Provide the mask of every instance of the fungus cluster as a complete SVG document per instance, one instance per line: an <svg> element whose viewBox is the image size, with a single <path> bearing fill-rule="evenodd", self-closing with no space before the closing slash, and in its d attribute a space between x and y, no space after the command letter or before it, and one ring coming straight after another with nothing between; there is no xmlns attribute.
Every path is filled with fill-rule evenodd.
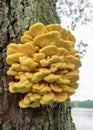
<svg viewBox="0 0 93 130"><path fill-rule="evenodd" d="M74 92L75 94L75 90L78 86L77 81L79 78L79 70L78 70L81 65L80 59L77 55L78 51L74 49L75 39L71 32L63 28L58 24L51 24L47 26L46 26L41 23L36 23L30 27L28 31L24 32L23 36L21 38L21 43L17 44L18 43L10 43L7 47L6 57L6 61L10 66L7 72L7 75L12 76L14 76L16 80L12 82L9 83L9 91L12 93L25 93L25 97L19 102L19 106L22 108L32 107L33 108L39 107L42 104L49 104L55 102L63 102L67 100Z"/></svg>

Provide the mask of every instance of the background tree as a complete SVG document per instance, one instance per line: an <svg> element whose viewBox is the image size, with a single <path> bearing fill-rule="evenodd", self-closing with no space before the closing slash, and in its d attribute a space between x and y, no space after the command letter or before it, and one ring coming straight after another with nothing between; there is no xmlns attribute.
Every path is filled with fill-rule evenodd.
<svg viewBox="0 0 93 130"><path fill-rule="evenodd" d="M91 0L58 0L57 5L57 12L60 17L60 18L62 25L63 25L67 28L73 31L74 31L80 27L87 24L87 25L93 22L93 2L92 4ZM88 44L83 41L81 40L83 39L80 39L77 44L76 47L79 50L80 54L79 54L81 58L84 57L87 51L87 48Z"/></svg>
<svg viewBox="0 0 93 130"><path fill-rule="evenodd" d="M59 20L56 13L56 0L50 1L52 0L41 0L43 1L37 0L13 0L15 1L9 0L0 0L0 51L0 130L75 130L75 127L71 117L71 107L69 102L67 103L56 103L52 105L42 106L40 108L32 109L22 109L18 107L18 104L19 100L23 97L19 94L10 94L8 91L8 84L13 78L6 75L7 65L5 61L5 57L6 47L10 42L20 42L20 37L23 33L23 32L29 28L29 26L37 22L41 22L45 24L46 25L52 23L59 23Z"/></svg>
<svg viewBox="0 0 93 130"><path fill-rule="evenodd" d="M89 24L91 22L92 24L93 20L93 3L91 3L91 0L58 0L57 5L57 12L60 17L61 21L65 26L71 30L75 30L76 29L80 26L82 25Z"/></svg>

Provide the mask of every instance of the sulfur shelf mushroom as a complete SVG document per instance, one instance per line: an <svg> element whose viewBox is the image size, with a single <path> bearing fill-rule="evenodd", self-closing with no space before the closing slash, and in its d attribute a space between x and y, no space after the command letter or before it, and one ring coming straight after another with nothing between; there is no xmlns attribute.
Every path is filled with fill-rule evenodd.
<svg viewBox="0 0 93 130"><path fill-rule="evenodd" d="M72 86L63 85L62 87L63 91L67 93L69 95L71 95L75 93L75 88L71 87Z"/></svg>
<svg viewBox="0 0 93 130"><path fill-rule="evenodd" d="M40 47L41 48L45 47L46 46L52 44L50 43L54 43L57 42L60 38L60 33L57 31L54 31L50 32L40 35L36 37L35 36L34 43L34 44Z"/></svg>
<svg viewBox="0 0 93 130"><path fill-rule="evenodd" d="M17 53L15 53L7 56L6 61L9 65L12 65L14 63L19 63L19 58L27 55L19 52Z"/></svg>
<svg viewBox="0 0 93 130"><path fill-rule="evenodd" d="M56 92L60 92L59 93L63 91L61 87L59 87L56 83L52 83L51 82L50 87L52 90L52 91Z"/></svg>
<svg viewBox="0 0 93 130"><path fill-rule="evenodd" d="M41 106L40 105L39 101L41 97L38 93L33 93L29 92L24 98L24 99L19 102L19 106L22 108L32 107L33 108Z"/></svg>
<svg viewBox="0 0 93 130"><path fill-rule="evenodd" d="M25 71L30 71L35 69L38 65L39 64L35 62L32 58L28 57L24 56L26 57L20 57L19 60L21 67L22 70Z"/></svg>
<svg viewBox="0 0 93 130"><path fill-rule="evenodd" d="M23 93L25 93L31 91L32 87L32 83L31 83L27 80L23 82L16 82L18 83L12 82L10 82L9 85L9 91L12 93L20 93L18 92Z"/></svg>
<svg viewBox="0 0 93 130"><path fill-rule="evenodd" d="M53 57L52 55L50 59L50 56L48 59L44 59L40 61L40 65L43 67L48 66L51 64L60 62L61 60L61 64L64 58L65 57L61 56L53 55Z"/></svg>
<svg viewBox="0 0 93 130"><path fill-rule="evenodd" d="M58 103L59 102L63 102L68 99L68 94L63 92L59 93L56 93L55 95Z"/></svg>
<svg viewBox="0 0 93 130"><path fill-rule="evenodd" d="M6 63L10 65L8 70L7 71L7 75L15 77L15 81L11 81L9 84L9 91L12 93L20 93L25 95L25 97L19 102L19 106L22 108L27 108L29 107L34 108L39 107L44 104L45 105L50 104L56 102L64 102L69 99L71 95L75 93L76 88L78 87L78 83L77 82L79 78L79 68L81 65L80 59L78 55L77 56L78 51L74 49L75 43L75 38L70 31L65 29L58 24L51 24L46 26L42 23L36 23L30 27L28 31L24 32L23 36L21 38L21 43L17 44L18 43L11 43L7 46L6 57Z"/></svg>
<svg viewBox="0 0 93 130"><path fill-rule="evenodd" d="M33 83L32 90L33 92L37 92L41 95L45 94L46 93L51 92L51 89L48 85L48 83L42 82L34 84Z"/></svg>
<svg viewBox="0 0 93 130"><path fill-rule="evenodd" d="M76 56L71 55L67 55L69 56L66 56L66 61L69 61L74 64L76 68L79 68L81 65L80 58Z"/></svg>
<svg viewBox="0 0 93 130"><path fill-rule="evenodd" d="M53 92L52 92L45 94L41 97L40 102L42 104L48 104L54 102L55 102L56 98Z"/></svg>

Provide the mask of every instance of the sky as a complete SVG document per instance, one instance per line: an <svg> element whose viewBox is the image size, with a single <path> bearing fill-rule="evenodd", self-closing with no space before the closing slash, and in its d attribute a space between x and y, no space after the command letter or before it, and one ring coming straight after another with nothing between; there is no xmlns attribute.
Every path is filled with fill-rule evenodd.
<svg viewBox="0 0 93 130"><path fill-rule="evenodd" d="M88 99L93 100L93 57L92 59L93 55L93 26L92 24L88 24L90 25L80 26L77 30L76 29L73 33L76 38L77 42L79 41L77 40L82 40L83 42L88 44L87 51L86 55L81 59L82 65L80 69L80 77L79 82L78 80L79 85L78 89L77 89L75 94L72 96L72 100L86 100Z"/></svg>

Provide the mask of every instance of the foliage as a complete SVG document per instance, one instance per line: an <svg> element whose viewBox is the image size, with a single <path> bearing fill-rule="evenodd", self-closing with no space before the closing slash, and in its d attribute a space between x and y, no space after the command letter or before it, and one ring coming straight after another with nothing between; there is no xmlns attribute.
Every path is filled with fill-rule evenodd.
<svg viewBox="0 0 93 130"><path fill-rule="evenodd" d="M74 31L75 30L82 25L89 24L91 22L93 22L93 3L91 3L91 0L58 0L57 5L57 12L60 17L62 25ZM87 51L87 45L88 47L87 43L85 43L81 40L79 40L79 42L76 47L79 51L79 55L81 58L84 57Z"/></svg>
<svg viewBox="0 0 93 130"><path fill-rule="evenodd" d="M83 24L88 24L90 21L93 22L93 3L92 5L91 0L58 0L57 5L57 12L58 14L61 18L61 22L67 26L67 28L71 28L69 29L74 30L78 27ZM67 23L66 21L67 18Z"/></svg>
<svg viewBox="0 0 93 130"><path fill-rule="evenodd" d="M81 58L85 56L87 51L88 44L83 42L81 39L77 45L76 44L76 49L79 50L79 55Z"/></svg>
<svg viewBox="0 0 93 130"><path fill-rule="evenodd" d="M93 100L87 100L83 101L75 101L71 102L73 103L75 107L88 108L93 108Z"/></svg>

